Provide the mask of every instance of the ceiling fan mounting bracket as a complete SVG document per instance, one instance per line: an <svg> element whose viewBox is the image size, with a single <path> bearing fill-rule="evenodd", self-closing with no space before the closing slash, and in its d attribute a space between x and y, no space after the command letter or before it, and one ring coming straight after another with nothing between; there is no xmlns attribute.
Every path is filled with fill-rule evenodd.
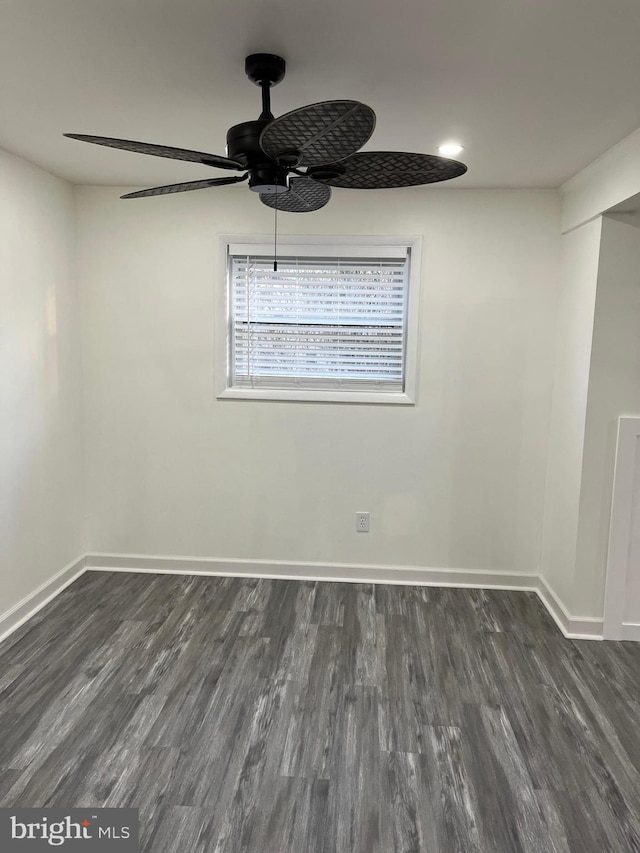
<svg viewBox="0 0 640 853"><path fill-rule="evenodd" d="M259 53L247 56L245 60L245 71L248 78L254 83L259 86L266 83L270 86L274 86L281 82L285 75L286 67L285 59L276 55Z"/></svg>
<svg viewBox="0 0 640 853"><path fill-rule="evenodd" d="M344 174L345 169L338 163L327 166L318 166L309 168L307 173L309 177L319 181L326 181L333 180Z"/></svg>

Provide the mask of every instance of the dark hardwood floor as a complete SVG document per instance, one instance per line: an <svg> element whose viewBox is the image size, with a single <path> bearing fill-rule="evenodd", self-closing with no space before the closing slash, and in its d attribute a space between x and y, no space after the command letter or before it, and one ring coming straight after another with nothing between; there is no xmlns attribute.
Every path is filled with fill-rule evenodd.
<svg viewBox="0 0 640 853"><path fill-rule="evenodd" d="M0 806L126 806L139 808L144 849L148 853L486 853L623 853L640 849L640 644L565 641L533 593L226 578L88 572L0 646Z"/></svg>

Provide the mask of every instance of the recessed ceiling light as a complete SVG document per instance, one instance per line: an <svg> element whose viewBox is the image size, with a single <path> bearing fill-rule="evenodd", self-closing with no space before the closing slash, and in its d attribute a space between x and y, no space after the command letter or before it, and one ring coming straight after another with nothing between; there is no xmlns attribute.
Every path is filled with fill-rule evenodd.
<svg viewBox="0 0 640 853"><path fill-rule="evenodd" d="M463 146L456 142L451 141L441 144L438 150L441 155L447 157L455 157L463 151Z"/></svg>

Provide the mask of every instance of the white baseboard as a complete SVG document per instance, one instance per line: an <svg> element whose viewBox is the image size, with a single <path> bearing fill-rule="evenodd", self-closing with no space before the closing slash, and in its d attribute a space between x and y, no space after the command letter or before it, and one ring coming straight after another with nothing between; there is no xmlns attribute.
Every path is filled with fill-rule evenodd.
<svg viewBox="0 0 640 853"><path fill-rule="evenodd" d="M7 611L0 615L0 642L16 630L25 622L33 616L82 574L85 570L85 554L68 564L54 576L45 582Z"/></svg>
<svg viewBox="0 0 640 853"><path fill-rule="evenodd" d="M640 642L640 624L636 623L622 623L622 634L621 639L627 641L633 641Z"/></svg>
<svg viewBox="0 0 640 853"><path fill-rule="evenodd" d="M182 557L154 555L89 553L75 560L0 617L0 642L13 632L86 571L136 572L140 573L259 577L276 579L309 580L492 589L530 591L536 592L566 638L603 640L603 619L572 616L546 580L538 575L496 572L478 570L333 563L287 562L264 560ZM625 640L640 640L640 625L629 623L623 626Z"/></svg>
<svg viewBox="0 0 640 853"><path fill-rule="evenodd" d="M494 572L479 570L332 563L286 562L262 560L228 559L138 555L100 554L86 555L87 570L100 570L156 573L262 577L278 579L304 579L326 581L372 583L531 591L536 592L565 637L572 639L589 639L602 640L602 619L571 616L559 598L544 579L538 575Z"/></svg>
<svg viewBox="0 0 640 853"><path fill-rule="evenodd" d="M539 576L537 591L540 598L565 637L573 639L603 640L603 619L595 617L577 617L570 614L560 598L551 587L544 577Z"/></svg>
<svg viewBox="0 0 640 853"><path fill-rule="evenodd" d="M242 576L298 580L303 579L342 582L375 583L393 584L537 591L538 579L536 575L494 572L478 570L431 568L399 566L333 563L289 562L262 560L135 555L100 554L86 554L86 569L99 570L223 576Z"/></svg>
<svg viewBox="0 0 640 853"><path fill-rule="evenodd" d="M86 554L86 570L100 570L156 573L262 577L266 578L413 585L531 591L536 592L565 637L572 639L589 639L602 640L602 618L576 617L569 614L562 602L545 580L540 575L494 572L479 570L381 565L299 562L286 562L266 560L178 557L160 555L118 554Z"/></svg>

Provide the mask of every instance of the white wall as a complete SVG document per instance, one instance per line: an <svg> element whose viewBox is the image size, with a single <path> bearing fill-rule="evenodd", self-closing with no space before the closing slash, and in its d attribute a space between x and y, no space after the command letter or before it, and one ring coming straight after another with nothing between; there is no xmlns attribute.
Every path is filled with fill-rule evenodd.
<svg viewBox="0 0 640 853"><path fill-rule="evenodd" d="M82 504L79 347L74 270L74 212L72 187L22 160L0 149L0 615L83 553L83 508Z"/></svg>
<svg viewBox="0 0 640 853"><path fill-rule="evenodd" d="M631 216L609 217L603 218L585 434L576 560L575 613L602 614L603 605L618 417L622 415L640 415L640 219ZM640 595L636 607L638 619L628 614L628 621L640 621Z"/></svg>
<svg viewBox="0 0 640 853"><path fill-rule="evenodd" d="M553 357L552 337L559 270L559 195L552 191L477 191L426 189L361 193L337 190L329 207L310 216L281 215L282 233L424 235L419 396L416 408L374 406L215 401L213 387L214 291L223 284L216 258L218 233L269 233L273 214L243 188L233 188L122 202L114 188L78 188L79 275L83 297L89 551L468 568L529 573L539 569ZM371 511L371 534L354 533L355 510Z"/></svg>
<svg viewBox="0 0 640 853"><path fill-rule="evenodd" d="M561 288L556 326L554 380L551 415L548 427L549 447L542 546L541 574L571 614L576 615L573 599L580 490L592 339L597 284L601 229L601 218L562 236Z"/></svg>

